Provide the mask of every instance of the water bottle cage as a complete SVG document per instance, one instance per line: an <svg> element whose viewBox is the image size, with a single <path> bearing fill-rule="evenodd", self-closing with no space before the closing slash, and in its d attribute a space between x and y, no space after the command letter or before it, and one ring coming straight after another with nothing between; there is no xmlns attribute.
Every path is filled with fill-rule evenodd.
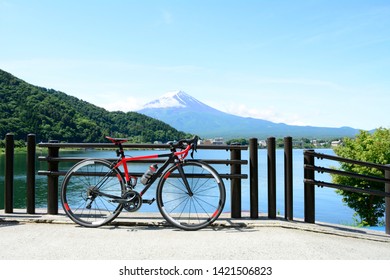
<svg viewBox="0 0 390 280"><path fill-rule="evenodd" d="M127 182L128 188L129 186L132 190L137 184L137 182L138 178L134 176L129 176L129 181Z"/></svg>
<svg viewBox="0 0 390 280"><path fill-rule="evenodd" d="M149 183L152 176L153 175L149 175L149 173L146 177L144 174L141 178L141 183L145 185L147 185Z"/></svg>

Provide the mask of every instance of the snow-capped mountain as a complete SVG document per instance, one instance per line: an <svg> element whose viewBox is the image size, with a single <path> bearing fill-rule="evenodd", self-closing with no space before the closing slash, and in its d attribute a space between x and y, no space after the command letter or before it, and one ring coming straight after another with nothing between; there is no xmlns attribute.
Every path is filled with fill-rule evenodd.
<svg viewBox="0 0 390 280"><path fill-rule="evenodd" d="M159 98L144 105L142 110L147 109L152 109L173 108L185 108L189 110L202 111L214 111L215 109L199 101L186 93L182 91L172 91L174 92L169 92L165 94Z"/></svg>
<svg viewBox="0 0 390 280"><path fill-rule="evenodd" d="M357 134L358 130L349 127L335 128L304 126L294 126L281 123L275 123L266 120L242 117L226 113L213 108L201 102L183 91L176 91L167 93L157 99L146 104L138 112L162 121L181 131L196 134L202 137L223 137L227 139L234 138L249 138L251 137L264 138L272 136L277 137L289 136L296 137L338 137L353 136Z"/></svg>

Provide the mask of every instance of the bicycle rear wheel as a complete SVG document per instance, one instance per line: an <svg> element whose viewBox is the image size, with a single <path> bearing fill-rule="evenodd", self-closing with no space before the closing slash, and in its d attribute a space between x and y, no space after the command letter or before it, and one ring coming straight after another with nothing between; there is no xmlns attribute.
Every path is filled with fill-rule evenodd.
<svg viewBox="0 0 390 280"><path fill-rule="evenodd" d="M212 167L205 163L196 161L186 161L186 162L175 165L166 171L160 180L157 189L157 199L158 207L162 215L168 222L177 227L186 230L197 230L205 227L211 224L218 218L222 211L225 203L226 194L224 184L218 173Z"/></svg>
<svg viewBox="0 0 390 280"><path fill-rule="evenodd" d="M123 176L118 169L112 168L112 164L106 160L96 159L88 159L80 162L73 166L68 172L63 181L61 192L61 200L64 210L71 220L80 225L87 227L98 227L110 222L118 216L124 205L114 200L120 198L126 189L124 182Z"/></svg>

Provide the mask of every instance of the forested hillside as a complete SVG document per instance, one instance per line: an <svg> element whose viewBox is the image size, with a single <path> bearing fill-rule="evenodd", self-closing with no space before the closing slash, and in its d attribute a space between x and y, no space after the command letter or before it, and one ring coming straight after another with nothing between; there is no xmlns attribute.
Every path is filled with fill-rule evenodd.
<svg viewBox="0 0 390 280"><path fill-rule="evenodd" d="M5 135L10 132L14 133L16 139L26 139L27 133L36 133L38 141L47 141L53 139L63 142L105 142L104 135L110 135L116 137L127 137L133 142L147 142L160 141L164 142L185 137L185 133L181 132L162 122L135 112L111 112L74 97L58 91L35 86L29 84L0 69L0 139L4 139Z"/></svg>

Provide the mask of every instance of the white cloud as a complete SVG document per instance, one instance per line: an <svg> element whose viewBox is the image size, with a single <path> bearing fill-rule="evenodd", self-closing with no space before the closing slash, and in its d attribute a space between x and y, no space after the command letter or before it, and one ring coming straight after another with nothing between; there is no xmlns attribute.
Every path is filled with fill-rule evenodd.
<svg viewBox="0 0 390 280"><path fill-rule="evenodd" d="M249 117L258 119L262 119L270 121L277 123L285 123L291 125L308 125L298 114L280 113L280 110L274 107L270 107L263 109L251 108L246 105L242 104L232 104L228 106L222 111L228 112L227 113L236 115L244 117Z"/></svg>
<svg viewBox="0 0 390 280"><path fill-rule="evenodd" d="M132 111L136 111L142 108L142 107L145 103L146 102L142 99L131 96L125 97L122 96L124 95L112 94L109 99L99 98L99 102L90 102L98 106L104 108L109 111L121 111L125 112ZM117 96L117 98L114 97Z"/></svg>

